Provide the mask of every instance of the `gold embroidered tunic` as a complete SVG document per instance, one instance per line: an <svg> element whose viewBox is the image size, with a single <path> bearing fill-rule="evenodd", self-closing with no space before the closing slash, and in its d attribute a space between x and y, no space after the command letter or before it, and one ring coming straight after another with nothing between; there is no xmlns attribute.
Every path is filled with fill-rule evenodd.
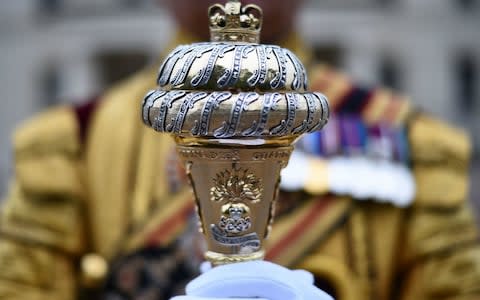
<svg viewBox="0 0 480 300"><path fill-rule="evenodd" d="M80 108L60 107L43 113L21 126L14 135L15 177L0 216L0 299L75 299L79 289L101 286L108 270L105 264L147 246L166 247L184 235L193 207L190 193L177 162L170 137L157 134L143 126L139 117L138 101L154 84L156 69L149 68L107 90L94 104ZM414 203L404 209L376 201L358 201L352 197L338 195L328 189L320 179L324 177L323 158L311 157L310 179L301 192L283 194L280 201L279 215L268 244L266 258L285 266L306 269L314 273L318 285L341 300L360 299L477 299L480 292L480 251L477 231L468 206L468 170L470 155L470 142L465 133L412 108L407 99L386 89L370 89L360 97L349 78L326 66L313 63L307 48L293 37L290 47L308 66L313 90L319 90L326 94L334 112L341 114L347 110L367 124L386 123L393 127L406 128L410 152L409 166L417 184ZM363 101L363 106L352 109L354 101ZM184 37L173 44L182 44Z"/></svg>

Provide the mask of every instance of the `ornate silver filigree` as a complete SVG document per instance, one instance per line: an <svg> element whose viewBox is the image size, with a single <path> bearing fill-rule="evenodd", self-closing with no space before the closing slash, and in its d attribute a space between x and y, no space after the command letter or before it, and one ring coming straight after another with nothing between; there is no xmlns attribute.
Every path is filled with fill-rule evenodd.
<svg viewBox="0 0 480 300"><path fill-rule="evenodd" d="M272 89L277 89L284 88L286 83L287 71L287 64L286 57L284 52L281 48L276 46L272 46L271 48L274 55L277 61L278 65L278 71L275 77L271 80L270 84Z"/></svg>
<svg viewBox="0 0 480 300"><path fill-rule="evenodd" d="M276 106L283 99L279 93L269 93L264 96L263 108L262 106L261 114L259 120L254 121L251 127L243 131L242 134L245 136L257 136L262 135L265 131L269 115L271 111L275 110Z"/></svg>
<svg viewBox="0 0 480 300"><path fill-rule="evenodd" d="M185 91L173 91L171 92L166 93L165 97L166 99L162 101L158 114L153 125L153 128L157 131L166 131L165 124L168 108L172 108L173 102L180 99L187 94L186 93Z"/></svg>
<svg viewBox="0 0 480 300"><path fill-rule="evenodd" d="M271 135L285 135L290 132L293 128L294 123L295 119L297 104L298 99L297 98L297 94L293 93L286 93L287 103L287 115L286 119L282 120L280 124L271 129L270 132Z"/></svg>
<svg viewBox="0 0 480 300"><path fill-rule="evenodd" d="M201 135L207 135L209 131L210 121L214 110L223 102L231 98L232 94L229 92L213 92L210 96L204 105L202 109L200 121L196 120L194 121L195 125L191 130L191 133L196 136Z"/></svg>
<svg viewBox="0 0 480 300"><path fill-rule="evenodd" d="M180 133L183 127L185 119L186 119L189 109L192 109L197 102L207 97L209 93L203 92L196 93L190 93L182 103L177 113L173 119L172 117L172 123L168 124L166 128L166 132Z"/></svg>
<svg viewBox="0 0 480 300"><path fill-rule="evenodd" d="M170 54L160 68L157 82L161 86L169 86L190 89L200 89L208 86L217 90L225 90L230 88L239 87L259 88L263 90L276 89L283 89L301 91L306 89L306 69L292 52L277 46L269 45L247 44L205 43L197 43L189 47L179 46ZM289 69L294 70L294 77L287 83L287 73ZM230 62L224 60L226 53L234 51ZM197 61L201 61L202 68L191 68ZM244 64L248 60L255 60L257 64ZM247 76L241 80L241 76Z"/></svg>
<svg viewBox="0 0 480 300"><path fill-rule="evenodd" d="M228 122L223 122L223 126L219 128L214 131L214 137L223 138L232 137L238 132L238 128L241 117L243 111L247 109L249 105L259 99L259 95L254 92L250 92L246 93L240 93L235 104L232 108L230 119Z"/></svg>
<svg viewBox="0 0 480 300"><path fill-rule="evenodd" d="M149 126L152 126L149 115L150 114L150 110L156 101L162 97L167 93L166 91L156 90L152 90L147 93L147 94L144 99L144 101L142 107L142 112L144 123Z"/></svg>

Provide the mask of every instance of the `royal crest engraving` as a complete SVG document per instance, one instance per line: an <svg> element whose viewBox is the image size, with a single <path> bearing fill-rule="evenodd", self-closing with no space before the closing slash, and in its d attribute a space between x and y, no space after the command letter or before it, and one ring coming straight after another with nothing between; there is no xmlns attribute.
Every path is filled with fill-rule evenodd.
<svg viewBox="0 0 480 300"><path fill-rule="evenodd" d="M214 185L210 190L210 200L216 202L222 202L235 203L239 202L246 203L244 202L256 203L260 202L263 190L263 186L262 179L258 178L255 174L247 169L234 167L234 168L225 170L218 173L214 179L213 178Z"/></svg>
<svg viewBox="0 0 480 300"><path fill-rule="evenodd" d="M228 203L222 207L222 215L220 220L218 224L219 228L221 229L229 235L238 235L244 233L250 229L251 227L250 209L245 204L241 203Z"/></svg>

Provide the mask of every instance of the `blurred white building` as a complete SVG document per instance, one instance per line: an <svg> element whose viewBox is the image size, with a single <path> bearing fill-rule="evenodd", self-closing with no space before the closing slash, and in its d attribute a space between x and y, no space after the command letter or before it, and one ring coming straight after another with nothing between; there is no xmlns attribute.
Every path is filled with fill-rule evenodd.
<svg viewBox="0 0 480 300"><path fill-rule="evenodd" d="M83 101L102 90L104 86L140 68L157 57L168 41L173 30L172 22L163 10L155 4L155 0L7 0L0 3L0 96L1 100L0 121L0 196L4 193L11 171L11 154L10 135L18 123L47 106L64 102ZM311 0L300 18L299 31L315 49L318 56L339 66L356 79L367 84L383 84L402 90L411 95L416 105L470 130L479 150L480 142L480 119L476 117L480 112L480 1L472 0Z"/></svg>

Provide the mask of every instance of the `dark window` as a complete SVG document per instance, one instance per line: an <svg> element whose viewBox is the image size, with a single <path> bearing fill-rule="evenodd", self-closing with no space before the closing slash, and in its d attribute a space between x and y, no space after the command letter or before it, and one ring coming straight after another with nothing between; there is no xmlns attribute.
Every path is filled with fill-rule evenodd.
<svg viewBox="0 0 480 300"><path fill-rule="evenodd" d="M474 8L478 3L478 0L454 0L456 1L456 5L462 9L467 10Z"/></svg>
<svg viewBox="0 0 480 300"><path fill-rule="evenodd" d="M395 4L396 0L375 0L375 2L382 6L389 6Z"/></svg>
<svg viewBox="0 0 480 300"><path fill-rule="evenodd" d="M39 80L40 88L41 106L49 106L58 104L60 102L61 82L61 76L59 68L53 64L46 67L44 71L40 75Z"/></svg>
<svg viewBox="0 0 480 300"><path fill-rule="evenodd" d="M460 106L462 112L468 114L472 113L475 108L476 104L476 98L478 94L476 83L478 80L478 75L479 77L477 66L472 56L468 54L461 54L457 59L455 64L456 90L456 98L458 99Z"/></svg>
<svg viewBox="0 0 480 300"><path fill-rule="evenodd" d="M49 15L56 14L61 10L63 1L59 0L42 0L38 2L39 4L40 11L45 14Z"/></svg>
<svg viewBox="0 0 480 300"><path fill-rule="evenodd" d="M138 0L123 0L122 3L125 7L130 8L136 9L142 6L144 1Z"/></svg>
<svg viewBox="0 0 480 300"><path fill-rule="evenodd" d="M100 77L104 85L108 86L122 79L146 66L149 60L149 56L142 52L138 51L111 51L99 53L95 57L95 62L99 67Z"/></svg>
<svg viewBox="0 0 480 300"><path fill-rule="evenodd" d="M348 0L341 0L343 1L335 0L310 0L309 3L312 7L320 7L323 9L343 9L348 10L352 9L359 10L368 10L380 8L380 9L387 8L391 7L399 2L398 0L354 0L356 1Z"/></svg>
<svg viewBox="0 0 480 300"><path fill-rule="evenodd" d="M378 69L379 75L380 83L386 87L398 90L402 88L401 72L396 62L391 58L382 58L379 65L379 71Z"/></svg>
<svg viewBox="0 0 480 300"><path fill-rule="evenodd" d="M318 61L331 65L331 66L340 67L342 58L343 58L343 52L341 48L337 46L333 45L322 45L314 47L314 58ZM308 62L303 62L306 63Z"/></svg>

